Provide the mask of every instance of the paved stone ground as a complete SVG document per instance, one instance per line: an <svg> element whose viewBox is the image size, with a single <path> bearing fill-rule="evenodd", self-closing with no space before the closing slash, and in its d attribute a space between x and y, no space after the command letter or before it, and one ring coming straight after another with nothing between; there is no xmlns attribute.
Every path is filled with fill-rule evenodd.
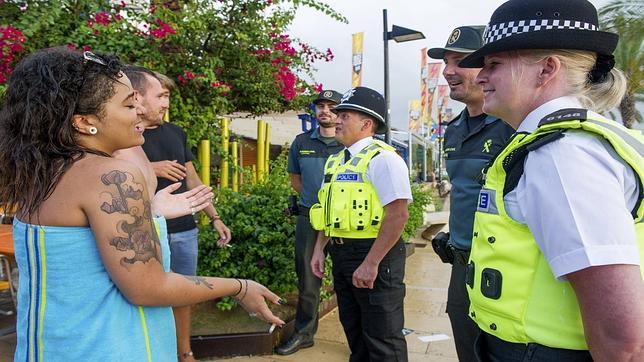
<svg viewBox="0 0 644 362"><path fill-rule="evenodd" d="M405 327L414 331L407 337L409 361L427 361L456 362L457 358L453 343L451 327L445 309L450 271L449 266L442 263L433 251L430 244L422 238L413 239L417 246L414 254L407 259L406 274L407 295L405 301ZM259 362L276 361L293 361L322 362L348 361L349 351L336 309L321 320L314 347L301 350L291 356L273 356L239 357L227 360L232 361L255 361ZM0 337L0 361L12 361L15 345L15 333ZM448 212L440 212L427 215L426 222L446 222ZM422 342L418 337L444 333L450 339L434 342Z"/></svg>

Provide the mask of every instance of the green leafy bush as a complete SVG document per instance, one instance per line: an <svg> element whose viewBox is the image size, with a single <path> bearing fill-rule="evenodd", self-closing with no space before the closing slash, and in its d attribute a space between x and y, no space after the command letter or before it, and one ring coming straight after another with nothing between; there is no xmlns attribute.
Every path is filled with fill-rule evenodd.
<svg viewBox="0 0 644 362"><path fill-rule="evenodd" d="M415 235L416 231L423 223L424 208L433 201L430 192L423 190L420 184L411 182L411 187L413 202L408 205L409 217L402 234L402 238L406 241Z"/></svg>
<svg viewBox="0 0 644 362"><path fill-rule="evenodd" d="M256 280L278 294L295 290L297 285L294 263L294 241L295 219L285 213L288 197L291 193L288 174L286 170L286 155L282 154L278 159L271 163L271 172L265 182L254 184L247 183L241 186L239 192L233 192L228 189L220 190L217 202L217 210L232 232L233 240L231 248L220 248L215 244L219 238L210 226L203 227L200 234L199 255L199 275L215 275L225 277L236 277ZM226 299L219 303L221 309L229 309L234 305L230 299Z"/></svg>

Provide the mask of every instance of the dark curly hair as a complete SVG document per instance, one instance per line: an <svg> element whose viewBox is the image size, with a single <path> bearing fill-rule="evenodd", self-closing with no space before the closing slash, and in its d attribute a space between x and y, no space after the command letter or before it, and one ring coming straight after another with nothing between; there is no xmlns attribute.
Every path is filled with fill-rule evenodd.
<svg viewBox="0 0 644 362"><path fill-rule="evenodd" d="M98 60L86 59L83 52L74 51L64 47L58 47L39 50L23 59L16 67L10 78L0 114L0 205L9 210L19 208L20 214L29 217L37 212L42 203L50 196L63 175L75 161L90 153L107 155L95 150L87 149L78 144L72 125L72 115L94 115L103 120L105 103L115 94L115 84L121 77L122 64L115 55L97 55Z"/></svg>

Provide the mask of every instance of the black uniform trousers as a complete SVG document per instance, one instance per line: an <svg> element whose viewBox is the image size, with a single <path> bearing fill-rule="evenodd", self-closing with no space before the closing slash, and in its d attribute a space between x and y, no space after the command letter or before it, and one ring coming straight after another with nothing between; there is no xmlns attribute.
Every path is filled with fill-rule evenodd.
<svg viewBox="0 0 644 362"><path fill-rule="evenodd" d="M402 331L404 323L404 307L405 286L403 282L406 256L404 242L400 239L379 264L378 274L373 289L353 287L352 278L354 272L364 260L373 243L373 239L344 239L344 244L338 244L332 240L329 249L333 263L334 288L337 296L340 320L346 335L351 352L350 362L373 361L407 361L407 346Z"/></svg>
<svg viewBox="0 0 644 362"><path fill-rule="evenodd" d="M466 265L459 260L454 260L452 267L448 295L446 311L449 317L452 328L453 336L458 358L460 362L467 362L476 361L474 350L474 342L481 331L476 324L469 316L469 307L470 303L465 281L466 269Z"/></svg>
<svg viewBox="0 0 644 362"><path fill-rule="evenodd" d="M507 342L482 331L476 341L475 346L475 350L477 361L488 362L548 362L555 361L578 362L593 362L592 355L586 350L574 350L554 348L549 347L535 343L524 344Z"/></svg>
<svg viewBox="0 0 644 362"><path fill-rule="evenodd" d="M298 279L298 288L299 294L295 320L294 335L298 334L312 341L318 327L318 320L321 280L313 274L310 264L316 241L317 233L311 226L308 214L309 209L300 206L300 213L297 217L295 236L295 260L296 272Z"/></svg>

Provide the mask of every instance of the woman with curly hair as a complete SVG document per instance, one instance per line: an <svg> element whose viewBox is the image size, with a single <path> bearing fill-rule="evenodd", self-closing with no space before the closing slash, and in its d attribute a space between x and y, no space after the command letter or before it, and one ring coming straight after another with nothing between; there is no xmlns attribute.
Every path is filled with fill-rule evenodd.
<svg viewBox="0 0 644 362"><path fill-rule="evenodd" d="M266 321L280 325L284 322L272 314L265 302L282 303L280 298L258 283L248 280L207 277L185 277L167 271L167 240L160 239L153 217L161 212L170 217L201 206L210 195L207 189L184 196L182 205L151 202L144 177L138 167L129 162L111 157L115 151L143 144L143 131L136 110L136 95L129 80L121 71L122 65L116 57L75 52L64 48L52 48L38 51L22 60L12 74L0 116L0 198L3 206L18 208L14 224L14 240L19 271L16 360L88 360L177 361L172 306L188 305L225 296L235 296L250 313Z"/></svg>

